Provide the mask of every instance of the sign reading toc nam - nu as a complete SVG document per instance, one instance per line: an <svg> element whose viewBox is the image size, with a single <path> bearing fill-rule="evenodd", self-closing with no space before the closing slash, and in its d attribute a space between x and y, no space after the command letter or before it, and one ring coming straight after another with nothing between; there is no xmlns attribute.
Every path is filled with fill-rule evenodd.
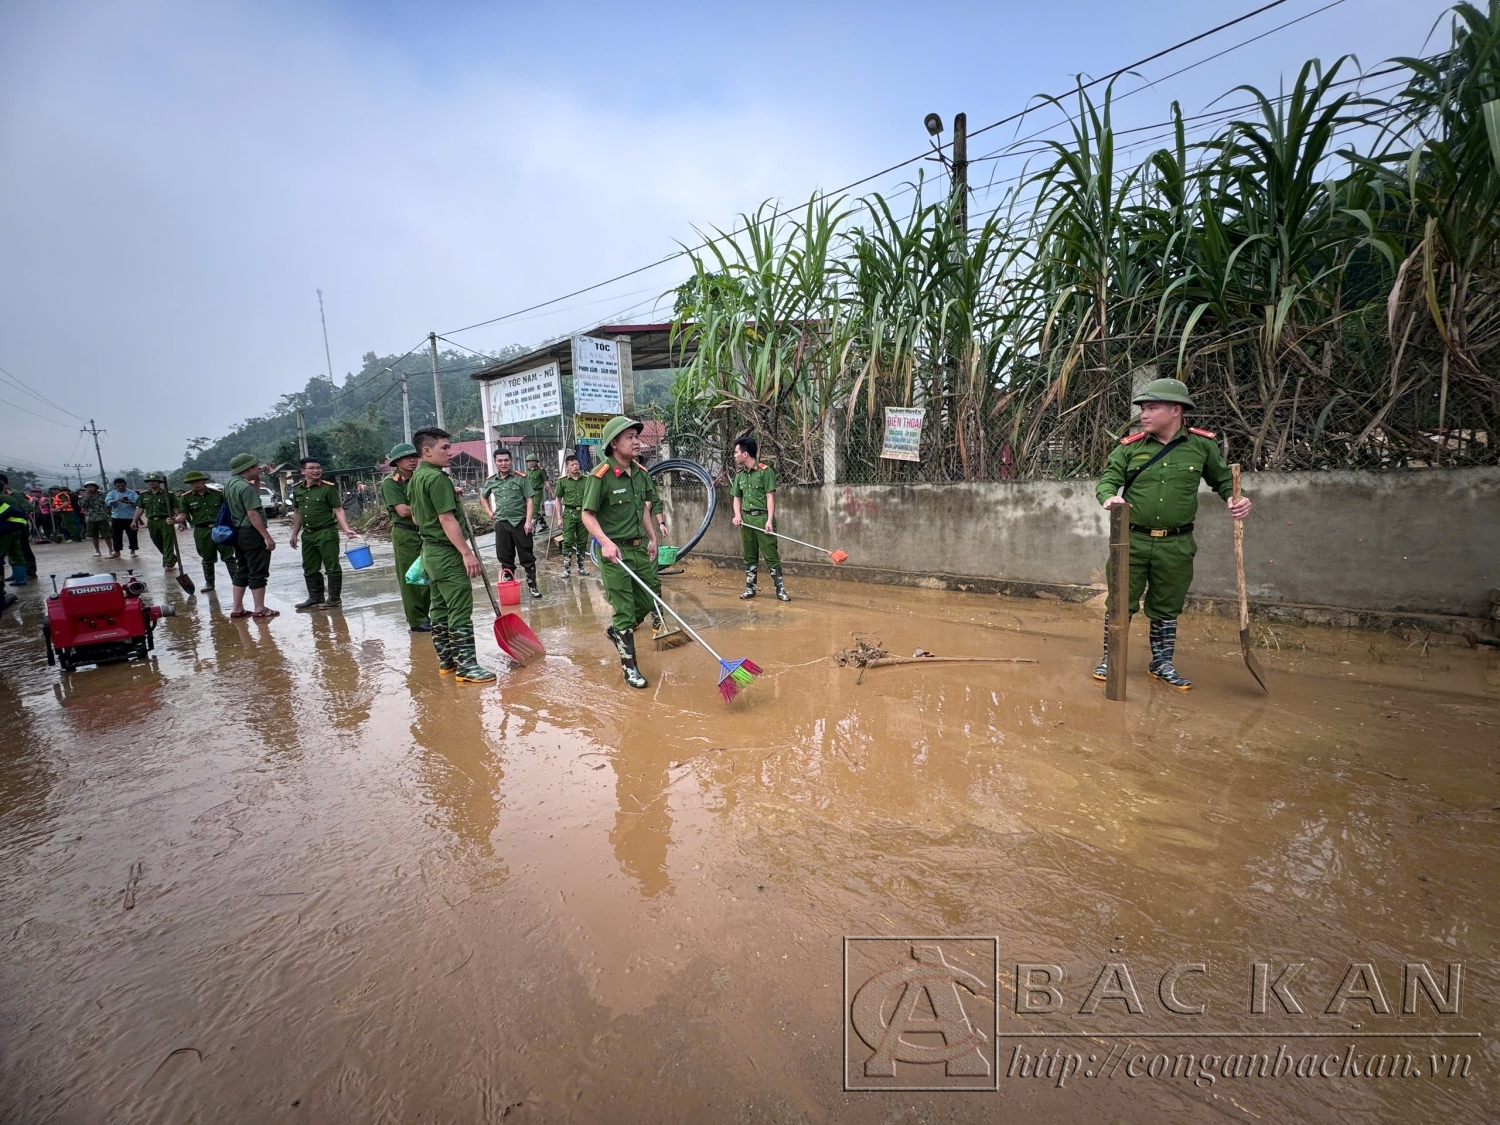
<svg viewBox="0 0 1500 1125"><path fill-rule="evenodd" d="M579 414L619 415L623 411L620 355L617 341L576 335L572 340L575 412Z"/></svg>
<svg viewBox="0 0 1500 1125"><path fill-rule="evenodd" d="M562 411L561 380L559 364L552 362L540 367L494 381L490 393L492 424L505 425L561 415Z"/></svg>
<svg viewBox="0 0 1500 1125"><path fill-rule="evenodd" d="M905 408L887 407L885 411L885 429L881 458L914 461L920 461L920 444L924 410L920 408Z"/></svg>

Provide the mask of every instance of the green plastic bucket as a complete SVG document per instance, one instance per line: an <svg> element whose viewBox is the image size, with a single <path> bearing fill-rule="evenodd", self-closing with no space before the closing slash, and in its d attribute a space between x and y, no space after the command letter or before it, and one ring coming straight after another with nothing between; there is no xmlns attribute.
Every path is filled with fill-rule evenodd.
<svg viewBox="0 0 1500 1125"><path fill-rule="evenodd" d="M666 545L659 545L657 553L657 562L658 566L668 566L673 565L676 561L678 550L678 546Z"/></svg>

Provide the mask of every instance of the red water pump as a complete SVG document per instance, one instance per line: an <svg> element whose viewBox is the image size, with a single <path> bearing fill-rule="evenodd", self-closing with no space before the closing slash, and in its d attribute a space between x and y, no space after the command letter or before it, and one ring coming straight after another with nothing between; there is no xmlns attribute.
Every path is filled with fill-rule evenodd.
<svg viewBox="0 0 1500 1125"><path fill-rule="evenodd" d="M46 600L47 621L43 628L48 664L58 664L68 673L80 666L146 658L154 646L154 630L161 617L173 615L172 608L147 604L142 597L146 589L144 582L130 571L122 583L113 573L90 575L82 572L65 578L60 589Z"/></svg>

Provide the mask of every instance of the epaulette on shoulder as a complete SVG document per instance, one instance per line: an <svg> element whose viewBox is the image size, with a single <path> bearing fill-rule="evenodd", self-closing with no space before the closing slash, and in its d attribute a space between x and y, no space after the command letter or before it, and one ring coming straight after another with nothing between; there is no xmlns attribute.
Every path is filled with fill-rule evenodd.
<svg viewBox="0 0 1500 1125"><path fill-rule="evenodd" d="M1147 436L1146 431L1142 431L1126 436L1120 439L1120 445L1127 445L1139 440Z"/></svg>
<svg viewBox="0 0 1500 1125"><path fill-rule="evenodd" d="M1216 439L1216 433L1194 427L1189 427L1190 433L1209 439Z"/></svg>
<svg viewBox="0 0 1500 1125"><path fill-rule="evenodd" d="M594 477L602 479L605 475L609 468L609 463L606 461L600 464L592 473Z"/></svg>
<svg viewBox="0 0 1500 1125"><path fill-rule="evenodd" d="M770 467L765 463L757 463L757 469L761 470L765 470Z"/></svg>

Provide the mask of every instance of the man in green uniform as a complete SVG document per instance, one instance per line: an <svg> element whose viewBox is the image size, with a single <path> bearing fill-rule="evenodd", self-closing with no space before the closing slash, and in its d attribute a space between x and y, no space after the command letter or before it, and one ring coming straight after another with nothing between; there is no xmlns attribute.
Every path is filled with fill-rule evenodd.
<svg viewBox="0 0 1500 1125"><path fill-rule="evenodd" d="M140 494L136 519L138 527L144 524L153 543L162 555L165 572L172 572L179 562L173 523L176 510L173 496L166 488L166 478L158 474L153 474L146 477L147 490Z"/></svg>
<svg viewBox="0 0 1500 1125"><path fill-rule="evenodd" d="M527 467L526 478L531 487L534 500L534 525L544 532L548 530L549 522L546 513L545 502L552 494L553 490L545 471L541 466L539 458L535 453L526 458Z"/></svg>
<svg viewBox="0 0 1500 1125"><path fill-rule="evenodd" d="M582 520L582 508L587 488L587 479L581 474L579 458L575 455L569 455L566 459L566 475L559 479L556 486L556 496L560 503L563 533L562 547L564 563L563 576L569 578L573 555L577 557L578 574L582 576L588 573L585 562L588 547L589 537Z"/></svg>
<svg viewBox="0 0 1500 1125"><path fill-rule="evenodd" d="M235 530L235 563L231 574L233 587L232 618L251 616L263 620L278 617L279 611L265 607L265 590L269 575L271 556L276 544L265 522L259 490L263 468L252 453L240 453L230 460L231 478L224 491L224 502L228 507L230 521ZM250 611L243 609L246 589L251 592L254 609Z"/></svg>
<svg viewBox="0 0 1500 1125"><path fill-rule="evenodd" d="M302 538L301 554L308 598L294 607L300 612L308 612L320 606L337 607L341 605L342 570L339 558L338 530L342 529L346 538L353 538L355 533L348 524L338 487L334 483L323 480L321 462L309 456L300 461L303 480L293 487L290 546L295 549ZM327 585L325 592L324 573L326 569Z"/></svg>
<svg viewBox="0 0 1500 1125"><path fill-rule="evenodd" d="M759 556L764 555L774 583L777 600L791 601L784 585L777 541L770 533L774 526L776 478L773 468L757 461L758 445L754 437L742 436L735 441L734 461L739 467L731 487L734 509L733 525L741 529L742 555L746 571L746 586L740 597L744 601L755 597Z"/></svg>
<svg viewBox="0 0 1500 1125"><path fill-rule="evenodd" d="M1244 519L1252 507L1249 499L1232 500L1232 477L1211 432L1184 426L1183 414L1194 406L1185 384L1176 379L1157 379L1147 384L1133 401L1141 406L1141 431L1125 437L1110 455L1095 494L1106 510L1127 502L1131 505L1129 611L1132 615L1142 603L1149 622L1150 655L1149 674L1177 690L1186 691L1193 685L1173 667L1177 624L1192 578L1196 545L1192 535L1200 478L1226 501L1233 519ZM1106 627L1104 656L1094 672L1096 680L1108 679L1108 635Z"/></svg>
<svg viewBox="0 0 1500 1125"><path fill-rule="evenodd" d="M655 562L657 545L655 521L649 516L656 494L647 470L638 460L642 423L620 415L607 422L600 438L604 461L588 478L581 520L587 530L600 543L601 577L605 593L614 613L607 635L620 656L625 682L636 689L649 686L638 668L634 640L634 628L657 612L654 600L623 570L622 563L659 595L660 585Z"/></svg>
<svg viewBox="0 0 1500 1125"><path fill-rule="evenodd" d="M380 482L381 496L392 522L392 543L396 562L397 580L405 614L411 632L432 632L432 626L429 618L430 594L428 585L410 585L406 580L406 572L421 555L421 535L413 519L408 490L408 484L420 459L414 445L402 443L394 447L388 456L393 471Z"/></svg>
<svg viewBox="0 0 1500 1125"><path fill-rule="evenodd" d="M12 575L7 585L22 587L29 580L36 580L38 573L37 563L31 546L32 524L35 508L25 496L11 490L8 476L0 473L0 500L7 504L10 515L6 522L14 524L16 517L20 518L22 530L15 548L19 553L19 564L12 559Z"/></svg>
<svg viewBox="0 0 1500 1125"><path fill-rule="evenodd" d="M30 533L30 526L27 514L8 490L8 481L5 485L0 485L0 560L9 562L12 572L9 585L20 586L26 584L28 571L23 548ZM14 601L14 597L0 591L0 610Z"/></svg>
<svg viewBox="0 0 1500 1125"><path fill-rule="evenodd" d="M205 581L202 589L206 592L214 592L216 560L222 560L232 578L235 568L235 556L233 543L214 543L211 533L224 499L223 491L209 486L207 474L197 470L186 472L183 480L189 486L176 496L177 521L180 526L192 528L194 543L200 558Z"/></svg>
<svg viewBox="0 0 1500 1125"><path fill-rule="evenodd" d="M110 525L109 506L97 482L88 481L79 497L79 502L86 533L92 538L96 556L102 557L101 538L110 536Z"/></svg>
<svg viewBox="0 0 1500 1125"><path fill-rule="evenodd" d="M512 471L512 458L510 452L502 447L494 455L496 473L483 482L479 491L481 503L489 517L493 520L495 549L502 572L508 570L514 575L517 564L525 571L530 594L538 599L542 596L536 581L536 568L533 544L533 531L537 501L529 476Z"/></svg>
<svg viewBox="0 0 1500 1125"><path fill-rule="evenodd" d="M477 663L472 617L473 605L472 579L482 575L482 565L471 549L460 520L465 519L452 481L444 471L452 459L452 441L447 431L434 428L417 431L412 438L420 459L407 486L411 514L421 539L421 556L429 581L432 634L441 674L455 673L459 682L486 683L496 681L496 674Z"/></svg>

